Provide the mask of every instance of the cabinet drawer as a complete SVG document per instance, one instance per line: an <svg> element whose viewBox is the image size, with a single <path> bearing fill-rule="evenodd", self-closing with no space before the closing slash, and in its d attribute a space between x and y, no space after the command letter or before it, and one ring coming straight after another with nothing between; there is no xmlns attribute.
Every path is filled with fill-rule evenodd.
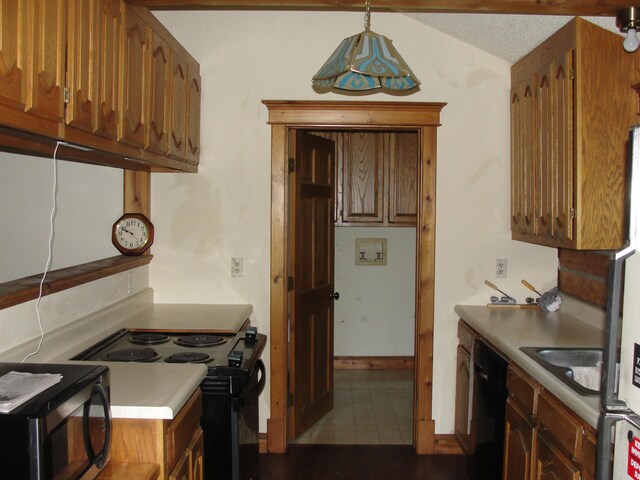
<svg viewBox="0 0 640 480"><path fill-rule="evenodd" d="M511 397L516 399L524 408L527 413L531 415L536 413L537 393L537 388L528 378L525 374L510 366L507 373L507 388Z"/></svg>
<svg viewBox="0 0 640 480"><path fill-rule="evenodd" d="M186 404L180 411L178 415L170 424L167 429L167 456L168 470L171 470L177 458L186 448L195 431L199 428L202 411L202 394L198 388Z"/></svg>
<svg viewBox="0 0 640 480"><path fill-rule="evenodd" d="M463 347L467 352L471 353L472 347L474 341L477 336L475 332L461 319L458 323L458 333L459 345Z"/></svg>
<svg viewBox="0 0 640 480"><path fill-rule="evenodd" d="M580 458L582 442L582 423L574 414L563 406L556 400L545 394L539 396L538 402L537 417L539 421L540 428L560 446L575 459Z"/></svg>

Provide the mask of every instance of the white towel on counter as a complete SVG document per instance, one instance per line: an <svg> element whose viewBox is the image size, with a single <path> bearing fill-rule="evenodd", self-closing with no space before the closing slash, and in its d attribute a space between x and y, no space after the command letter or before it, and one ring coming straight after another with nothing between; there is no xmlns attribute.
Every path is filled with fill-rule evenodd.
<svg viewBox="0 0 640 480"><path fill-rule="evenodd" d="M602 368L603 362L599 361L596 366L588 367L572 367L573 377L576 382L584 387L597 391L600 390L601 382Z"/></svg>

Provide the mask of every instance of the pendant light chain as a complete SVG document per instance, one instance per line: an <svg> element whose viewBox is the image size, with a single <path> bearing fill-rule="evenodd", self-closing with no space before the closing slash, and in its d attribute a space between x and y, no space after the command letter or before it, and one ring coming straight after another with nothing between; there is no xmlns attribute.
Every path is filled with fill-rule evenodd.
<svg viewBox="0 0 640 480"><path fill-rule="evenodd" d="M366 0L365 5L365 21L364 23L365 31L369 31L370 29L370 0Z"/></svg>

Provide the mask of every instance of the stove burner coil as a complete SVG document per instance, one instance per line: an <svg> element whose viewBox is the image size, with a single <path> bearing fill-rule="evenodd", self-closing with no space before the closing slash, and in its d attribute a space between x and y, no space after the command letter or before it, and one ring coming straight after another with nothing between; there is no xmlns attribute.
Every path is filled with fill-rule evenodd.
<svg viewBox="0 0 640 480"><path fill-rule="evenodd" d="M104 356L104 361L127 362L151 362L156 360L161 356L153 348L145 348L143 349L127 349L110 352Z"/></svg>
<svg viewBox="0 0 640 480"><path fill-rule="evenodd" d="M207 347L219 345L225 343L226 340L222 337L214 335L208 334L193 334L191 335L186 335L178 338L174 341L178 345L189 347Z"/></svg>
<svg viewBox="0 0 640 480"><path fill-rule="evenodd" d="M171 355L165 359L166 362L173 363L205 363L211 360L211 358L208 354L199 352L180 352Z"/></svg>
<svg viewBox="0 0 640 480"><path fill-rule="evenodd" d="M130 343L145 345L156 345L164 343L170 340L169 336L161 333L148 333L132 333L129 339Z"/></svg>

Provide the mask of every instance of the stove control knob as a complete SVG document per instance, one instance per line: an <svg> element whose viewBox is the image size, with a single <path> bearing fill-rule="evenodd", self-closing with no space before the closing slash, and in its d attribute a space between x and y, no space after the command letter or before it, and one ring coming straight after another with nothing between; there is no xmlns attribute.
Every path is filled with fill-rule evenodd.
<svg viewBox="0 0 640 480"><path fill-rule="evenodd" d="M232 351L228 356L228 365L231 367L239 367L242 365L243 359L243 352L239 351Z"/></svg>
<svg viewBox="0 0 640 480"><path fill-rule="evenodd" d="M245 335L245 340L248 341L254 342L256 340L257 336L257 328L253 326L246 328Z"/></svg>

